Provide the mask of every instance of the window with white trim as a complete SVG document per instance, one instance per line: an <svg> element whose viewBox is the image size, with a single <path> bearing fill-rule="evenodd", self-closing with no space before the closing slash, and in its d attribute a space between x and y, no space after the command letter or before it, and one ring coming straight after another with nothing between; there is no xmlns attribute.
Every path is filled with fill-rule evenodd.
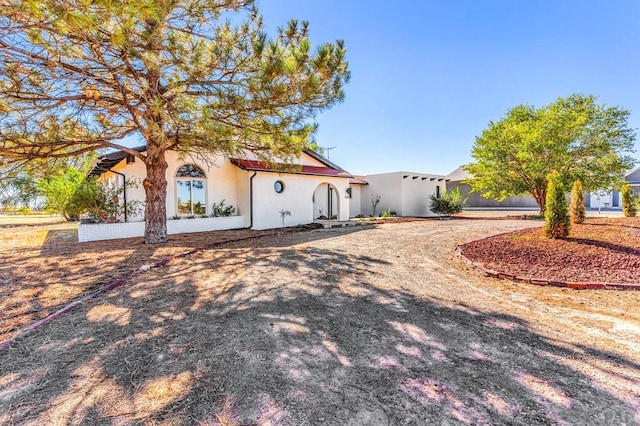
<svg viewBox="0 0 640 426"><path fill-rule="evenodd" d="M192 164L186 164L179 168L176 173L177 215L203 215L207 213L206 202L206 176L203 170Z"/></svg>

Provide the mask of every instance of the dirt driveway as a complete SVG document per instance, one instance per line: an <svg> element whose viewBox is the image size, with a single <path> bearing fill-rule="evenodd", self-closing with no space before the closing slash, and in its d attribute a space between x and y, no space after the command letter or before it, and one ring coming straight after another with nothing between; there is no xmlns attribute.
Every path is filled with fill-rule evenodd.
<svg viewBox="0 0 640 426"><path fill-rule="evenodd" d="M540 224L524 221L490 220L454 220L387 224L360 230L323 230L265 238L205 251L141 275L125 286L18 340L12 348L0 352L0 423L65 424L252 424L263 425L528 424L640 424L640 292L578 291L527 286L484 278L453 255L456 244L488 235Z"/></svg>

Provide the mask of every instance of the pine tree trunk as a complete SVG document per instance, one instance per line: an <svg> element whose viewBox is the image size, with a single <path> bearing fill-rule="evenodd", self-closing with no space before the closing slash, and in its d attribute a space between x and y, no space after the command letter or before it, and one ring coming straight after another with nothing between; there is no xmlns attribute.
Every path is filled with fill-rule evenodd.
<svg viewBox="0 0 640 426"><path fill-rule="evenodd" d="M167 188L166 171L168 166L165 157L166 152L164 148L155 146L149 142L147 146L146 177L143 182L146 195L145 218L145 243L149 244L158 243L163 243L167 241L167 226L166 203Z"/></svg>

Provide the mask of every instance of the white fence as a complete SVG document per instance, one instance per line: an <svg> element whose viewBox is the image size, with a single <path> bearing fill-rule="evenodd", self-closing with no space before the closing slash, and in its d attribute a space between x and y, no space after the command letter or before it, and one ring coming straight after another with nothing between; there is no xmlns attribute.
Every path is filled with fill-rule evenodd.
<svg viewBox="0 0 640 426"><path fill-rule="evenodd" d="M215 217L172 220L167 220L167 234L173 234L201 232L236 229L243 228L249 226L246 216L229 216L227 217ZM78 227L78 240L82 242L138 237L144 236L145 222L128 222L126 223L94 224L80 224Z"/></svg>

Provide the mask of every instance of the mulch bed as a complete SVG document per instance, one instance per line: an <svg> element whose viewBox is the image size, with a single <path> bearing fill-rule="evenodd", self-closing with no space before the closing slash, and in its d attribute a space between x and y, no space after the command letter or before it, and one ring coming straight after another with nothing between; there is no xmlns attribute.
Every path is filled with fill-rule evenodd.
<svg viewBox="0 0 640 426"><path fill-rule="evenodd" d="M544 237L540 228L524 229L471 242L461 247L461 253L472 261L482 263L486 268L516 276L568 282L576 282L640 284L640 218L597 218L586 220L584 224L573 224L569 238L552 240Z"/></svg>

